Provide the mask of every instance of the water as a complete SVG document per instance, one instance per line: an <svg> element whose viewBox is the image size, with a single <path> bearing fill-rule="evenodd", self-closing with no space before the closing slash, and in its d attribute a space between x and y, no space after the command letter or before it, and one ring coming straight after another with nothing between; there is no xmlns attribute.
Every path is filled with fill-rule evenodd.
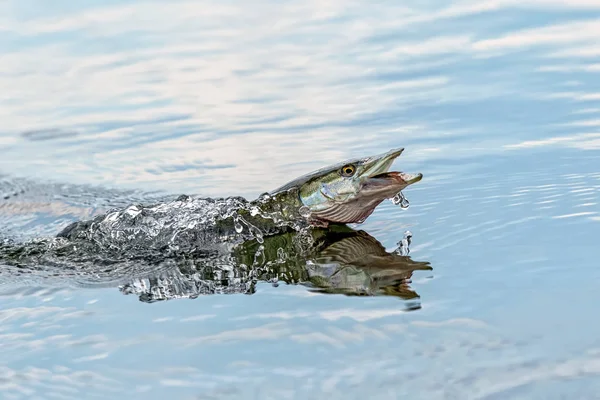
<svg viewBox="0 0 600 400"><path fill-rule="evenodd" d="M168 6L150 1L52 2L8 0L0 4L0 174L0 225L3 235L23 240L54 235L74 220L88 219L108 209L190 194L254 198L316 168L356 156L375 154L397 147L406 147L395 168L424 174L423 180L403 191L411 204L407 211L386 201L361 226L391 254L404 255L403 233L410 230L410 260L430 263L431 269L415 270L394 295L356 296L287 283L274 269L264 271L264 281L228 273L224 280L236 291L211 293L194 273L160 269L126 282L75 276L65 286L61 276L11 275L0 281L0 399L112 398L153 399L313 398L526 399L600 398L600 324L596 322L599 272L597 239L600 232L600 75L600 7L597 2L541 0L478 2L303 2L171 2ZM356 269L334 280L330 270L308 264L301 272L344 287L372 282ZM273 261L287 257L275 251Z"/></svg>
<svg viewBox="0 0 600 400"><path fill-rule="evenodd" d="M410 205L410 204L408 200L401 191L394 196L391 200L394 205L398 205L403 209L407 209Z"/></svg>

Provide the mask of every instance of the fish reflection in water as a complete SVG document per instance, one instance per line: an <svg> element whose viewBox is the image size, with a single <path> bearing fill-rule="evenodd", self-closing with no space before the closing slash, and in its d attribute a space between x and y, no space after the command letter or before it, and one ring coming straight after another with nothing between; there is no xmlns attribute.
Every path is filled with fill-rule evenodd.
<svg viewBox="0 0 600 400"><path fill-rule="evenodd" d="M390 295L413 301L409 308L420 308L415 302L420 297L408 286L414 270L432 270L430 263L415 261L397 251L389 252L373 237L364 231L357 231L345 226L336 226L328 229L316 229L306 232L293 232L267 237L263 243L253 240L244 243L228 257L229 264L203 256L178 261L176 267L142 278L138 278L119 287L123 293L138 295L141 301L152 302L176 298L195 298L201 295L221 293L254 293L258 282L271 282L278 286L279 282L305 285L313 292L352 295Z"/></svg>
<svg viewBox="0 0 600 400"><path fill-rule="evenodd" d="M118 287L122 293L137 295L141 301L151 303L159 301L184 298L193 299L203 295L224 294L254 294L258 282L301 284L316 293L373 296L385 295L394 296L407 301L406 309L420 309L418 294L409 287L414 270L433 270L428 262L413 260L407 253L405 236L398 248L388 252L380 242L363 230L356 230L344 225L334 225L327 228L317 228L301 231L291 231L277 235L265 237L262 243L255 239L248 240L229 249L200 250L172 253L164 258L155 253L141 258L121 262L80 265L69 268L51 263L36 266L19 264L5 265L0 271L1 281L19 285L46 287Z"/></svg>

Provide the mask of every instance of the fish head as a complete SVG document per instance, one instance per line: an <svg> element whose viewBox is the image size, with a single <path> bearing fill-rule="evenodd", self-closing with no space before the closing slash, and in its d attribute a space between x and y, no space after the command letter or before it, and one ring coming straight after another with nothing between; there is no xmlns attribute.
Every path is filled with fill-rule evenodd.
<svg viewBox="0 0 600 400"><path fill-rule="evenodd" d="M297 193L302 204L310 211L309 220L318 223L362 223L383 200L393 197L406 187L421 180L422 174L412 174L401 172L389 171L390 167L398 156L403 152L404 148L399 148L374 156L353 159L331 166L323 168L289 183L277 191L297 188Z"/></svg>

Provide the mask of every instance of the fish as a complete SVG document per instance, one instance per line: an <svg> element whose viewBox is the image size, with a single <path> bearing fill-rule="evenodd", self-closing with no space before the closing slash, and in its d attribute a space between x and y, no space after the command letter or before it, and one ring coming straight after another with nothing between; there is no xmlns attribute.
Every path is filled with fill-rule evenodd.
<svg viewBox="0 0 600 400"><path fill-rule="evenodd" d="M419 297L406 285L414 270L431 269L427 263L414 261L405 255L387 252L379 242L364 231L355 231L347 224L364 222L381 202L422 179L423 174L390 171L391 166L405 149L399 148L378 155L352 159L322 168L293 180L251 201L238 197L210 199L181 195L174 199L144 205L140 203L113 209L87 220L75 221L54 236L37 238L20 244L10 240L0 240L0 271L3 281L8 282L15 278L29 282L46 282L55 281L59 284L112 287L118 284L123 293L136 293L142 301L152 302L164 298L189 298L208 293L239 293L251 291L256 281L271 281L275 278L290 283L300 283L322 293L340 293L348 295L392 295L407 299Z"/></svg>
<svg viewBox="0 0 600 400"><path fill-rule="evenodd" d="M257 200L252 203L264 211L278 214L280 219L295 220L305 220L310 226L326 227L330 224L362 224L384 200L392 198L409 186L422 180L424 174L389 171L392 164L403 152L405 148L396 148L377 155L351 159L317 170L295 179L276 189L264 194Z"/></svg>
<svg viewBox="0 0 600 400"><path fill-rule="evenodd" d="M317 170L297 178L274 190L262 194L252 202L238 196L225 199L196 199L183 195L169 205L162 203L150 206L137 205L95 217L91 220L75 222L63 229L57 236L72 240L80 239L97 242L103 240L117 232L135 230L137 239L143 240L143 226L157 225L150 232L161 233L168 237L169 229L176 230L177 224L186 225L194 224L194 237L202 236L204 241L214 239L219 241L246 240L251 236L266 236L280 233L288 229L297 230L312 227L326 228L331 224L362 224L385 199L392 198L407 187L423 179L423 173L408 173L389 170L394 161L403 153L404 148L396 148L377 155L350 159ZM193 223L209 214L212 219L202 226ZM164 210L175 210L170 216ZM120 235L126 239L132 235Z"/></svg>

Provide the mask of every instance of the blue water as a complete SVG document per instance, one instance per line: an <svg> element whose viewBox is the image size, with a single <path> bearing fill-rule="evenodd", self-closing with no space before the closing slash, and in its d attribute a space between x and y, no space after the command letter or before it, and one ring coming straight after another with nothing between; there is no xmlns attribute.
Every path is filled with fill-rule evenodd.
<svg viewBox="0 0 600 400"><path fill-rule="evenodd" d="M406 229L412 231L411 258L432 263L433 271L416 271L410 287L419 294L421 309L410 311L396 297L354 297L313 293L303 286L260 283L255 294L216 295L147 304L112 287L83 289L42 288L12 281L0 283L0 399L396 399L600 399L600 325L598 317L600 270L600 2L588 0L562 2L555 0L428 2L285 2L25 1L7 0L0 4L0 172L4 180L38 189L0 201L0 231L25 238L55 234L70 221L90 217L126 191L254 197L309 171L350 157L377 154L399 146L407 148L394 169L425 174L422 181L404 191L412 206L406 211L385 201L361 227L392 250Z"/></svg>

